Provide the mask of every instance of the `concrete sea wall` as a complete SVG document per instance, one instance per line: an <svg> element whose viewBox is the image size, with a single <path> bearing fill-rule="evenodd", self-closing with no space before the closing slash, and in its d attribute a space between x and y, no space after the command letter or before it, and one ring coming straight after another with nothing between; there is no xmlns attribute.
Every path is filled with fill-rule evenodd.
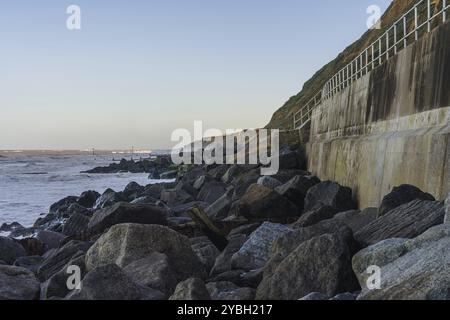
<svg viewBox="0 0 450 320"><path fill-rule="evenodd" d="M395 186L406 183L413 184L443 200L450 191L450 23L441 26L400 52L395 56L322 104L315 110L312 117L310 139L308 146L309 170L318 175L322 180L329 179L353 188L355 197L361 207L377 206L383 197Z"/></svg>

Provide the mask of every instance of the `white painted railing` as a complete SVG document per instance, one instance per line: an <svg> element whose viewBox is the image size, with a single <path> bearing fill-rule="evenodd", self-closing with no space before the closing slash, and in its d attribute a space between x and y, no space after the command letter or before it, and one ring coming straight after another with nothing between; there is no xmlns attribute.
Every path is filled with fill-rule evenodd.
<svg viewBox="0 0 450 320"><path fill-rule="evenodd" d="M312 112L315 107L350 85L356 80L360 78L386 61L395 55L410 44L418 40L421 32L430 32L433 27L433 22L438 23L445 23L447 20L448 11L450 7L450 0L420 0L388 29L375 41L347 65L338 72L329 80L325 84L323 88L294 115L294 129L302 128L310 121Z"/></svg>

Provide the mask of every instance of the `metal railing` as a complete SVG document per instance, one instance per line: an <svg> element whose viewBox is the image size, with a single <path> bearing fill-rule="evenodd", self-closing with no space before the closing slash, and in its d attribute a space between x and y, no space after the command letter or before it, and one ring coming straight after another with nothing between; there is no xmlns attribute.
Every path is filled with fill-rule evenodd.
<svg viewBox="0 0 450 320"><path fill-rule="evenodd" d="M447 20L448 11L450 7L450 0L420 0L400 18L377 39L348 64L338 72L329 80L325 84L322 90L318 93L297 112L294 116L294 129L303 128L310 120L313 109L327 99L331 98L337 93L351 85L355 81L382 64L412 43L418 40L422 33L430 32L434 26L433 24L445 23Z"/></svg>

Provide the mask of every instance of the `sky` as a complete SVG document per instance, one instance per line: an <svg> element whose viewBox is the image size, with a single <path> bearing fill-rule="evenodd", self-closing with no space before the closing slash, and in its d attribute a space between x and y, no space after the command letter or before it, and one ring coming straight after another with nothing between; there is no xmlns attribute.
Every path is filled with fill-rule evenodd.
<svg viewBox="0 0 450 320"><path fill-rule="evenodd" d="M16 0L12 1L0 0L0 149L123 149L132 146L140 148L168 148L177 143L170 141L171 133L179 127L193 131L194 121L203 121L203 128L229 129L262 127L268 123L273 113L302 88L304 82L367 30L368 6L377 4L384 11L389 4L389 0L161 0ZM67 30L67 7L74 4L81 8L81 30Z"/></svg>

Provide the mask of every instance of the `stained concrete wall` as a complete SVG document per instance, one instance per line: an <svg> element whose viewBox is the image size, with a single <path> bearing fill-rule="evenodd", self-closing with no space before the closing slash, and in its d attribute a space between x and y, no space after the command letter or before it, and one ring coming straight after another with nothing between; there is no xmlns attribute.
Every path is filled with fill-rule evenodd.
<svg viewBox="0 0 450 320"><path fill-rule="evenodd" d="M321 105L315 110L312 117L310 139L308 146L309 170L318 175L322 179L330 179L353 188L355 196L361 207L378 206L383 196L395 186L405 183L413 184L442 200L450 191L450 24L447 23L400 52L394 57Z"/></svg>

